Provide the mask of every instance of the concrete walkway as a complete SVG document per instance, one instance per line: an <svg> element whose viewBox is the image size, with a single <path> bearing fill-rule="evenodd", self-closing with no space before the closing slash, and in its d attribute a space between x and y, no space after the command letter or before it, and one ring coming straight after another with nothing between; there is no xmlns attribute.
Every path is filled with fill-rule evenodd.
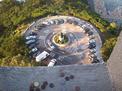
<svg viewBox="0 0 122 91"><path fill-rule="evenodd" d="M0 91L37 91L35 90L29 90L33 82L39 82L39 84L38 91L112 91L112 87L108 72L105 64L94 64L90 65L78 65L54 67L50 68L44 67L25 68L7 67L0 68ZM44 83L46 83L46 86L44 86Z"/></svg>

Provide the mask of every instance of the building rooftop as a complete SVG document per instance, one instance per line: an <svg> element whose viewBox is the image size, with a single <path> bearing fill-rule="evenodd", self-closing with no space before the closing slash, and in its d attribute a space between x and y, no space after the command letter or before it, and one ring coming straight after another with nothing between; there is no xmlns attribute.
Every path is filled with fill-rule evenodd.
<svg viewBox="0 0 122 91"><path fill-rule="evenodd" d="M41 84L39 86L40 90L38 91L42 91L42 89L45 91L112 91L112 87L107 68L105 64L93 64L91 65L74 65L68 66L44 67L34 67L30 68L26 67L25 68L17 67L4 67L0 68L0 90L3 91L29 91L29 90L34 82ZM45 81L47 85L44 87L43 88ZM30 90L30 91L34 91L35 90Z"/></svg>

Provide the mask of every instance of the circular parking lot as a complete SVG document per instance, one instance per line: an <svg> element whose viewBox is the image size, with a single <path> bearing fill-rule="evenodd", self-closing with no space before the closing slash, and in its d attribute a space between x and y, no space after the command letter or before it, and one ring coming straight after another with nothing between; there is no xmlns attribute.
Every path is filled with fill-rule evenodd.
<svg viewBox="0 0 122 91"><path fill-rule="evenodd" d="M102 42L97 29L89 23L85 21L74 17L66 16L50 16L52 17L48 17L40 19L37 21L32 23L28 29L26 31L24 35L25 37L25 42L26 44L30 49L29 55L33 58L34 58L36 62L39 62L43 64L48 66L61 65L81 64L103 63L102 58L100 54L100 49L102 45Z"/></svg>

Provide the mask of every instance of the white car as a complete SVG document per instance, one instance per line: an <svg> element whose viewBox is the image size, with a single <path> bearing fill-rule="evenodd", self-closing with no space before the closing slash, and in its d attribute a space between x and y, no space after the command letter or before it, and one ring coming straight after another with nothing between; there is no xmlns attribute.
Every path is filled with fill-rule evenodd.
<svg viewBox="0 0 122 91"><path fill-rule="evenodd" d="M54 21L50 20L51 21L48 21L51 25L54 24Z"/></svg>
<svg viewBox="0 0 122 91"><path fill-rule="evenodd" d="M33 43L37 41L33 39L34 40L30 40L26 41L26 43L27 45Z"/></svg>
<svg viewBox="0 0 122 91"><path fill-rule="evenodd" d="M52 50L56 47L52 45L50 47Z"/></svg>
<svg viewBox="0 0 122 91"><path fill-rule="evenodd" d="M43 60L50 55L49 54L49 53L45 51L44 51L37 56L36 57L36 62L39 62Z"/></svg>
<svg viewBox="0 0 122 91"><path fill-rule="evenodd" d="M49 25L51 24L47 21L41 23L45 25Z"/></svg>
<svg viewBox="0 0 122 91"><path fill-rule="evenodd" d="M26 40L33 39L37 38L37 36L34 36L30 35L32 36L28 36L27 35Z"/></svg>
<svg viewBox="0 0 122 91"><path fill-rule="evenodd" d="M95 35L93 35L89 36L90 39L94 39L95 37Z"/></svg>
<svg viewBox="0 0 122 91"><path fill-rule="evenodd" d="M55 64L57 60L55 59L53 59L49 62L48 67L53 67Z"/></svg>
<svg viewBox="0 0 122 91"><path fill-rule="evenodd" d="M36 48L34 48L30 51L34 52L39 50L35 47Z"/></svg>
<svg viewBox="0 0 122 91"><path fill-rule="evenodd" d="M90 43L94 43L97 42L93 39L92 39L88 42Z"/></svg>
<svg viewBox="0 0 122 91"><path fill-rule="evenodd" d="M85 27L86 29L86 25L82 25L83 30Z"/></svg>

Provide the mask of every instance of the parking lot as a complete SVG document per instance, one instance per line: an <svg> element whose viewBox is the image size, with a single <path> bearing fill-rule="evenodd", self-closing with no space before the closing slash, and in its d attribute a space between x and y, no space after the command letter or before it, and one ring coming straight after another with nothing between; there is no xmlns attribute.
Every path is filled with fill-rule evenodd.
<svg viewBox="0 0 122 91"><path fill-rule="evenodd" d="M30 53L29 51L31 57L36 59L38 55L39 55L43 52L46 51L45 53L49 54L47 57L42 60L43 62L42 63L48 64L53 61L50 60L55 59L53 66L56 65L63 65L80 64L84 64L99 63L103 63L102 58L100 54L100 49L102 45L102 42L98 32L96 30L91 24L83 20L78 19L78 18L67 16L53 16L51 17L47 17L39 20L33 23L32 24L26 31L24 35L26 40L26 43L30 49ZM59 46L54 43L52 39L55 34L62 32L62 31L65 32L65 33L68 38L68 43L64 46ZM35 37L29 37L30 39L26 38L29 36L37 36L34 38ZM33 42L27 43L27 42L31 40ZM42 61L41 60L39 61L40 62ZM35 39L35 42L34 40Z"/></svg>

